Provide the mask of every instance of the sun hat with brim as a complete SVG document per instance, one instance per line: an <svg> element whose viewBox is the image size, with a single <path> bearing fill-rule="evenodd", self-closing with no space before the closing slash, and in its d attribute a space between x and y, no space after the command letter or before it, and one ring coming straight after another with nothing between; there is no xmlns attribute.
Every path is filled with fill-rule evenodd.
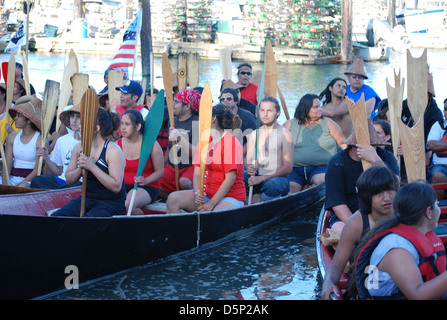
<svg viewBox="0 0 447 320"><path fill-rule="evenodd" d="M245 87L243 86L235 83L231 80L224 80L222 81L221 92L224 89L229 88L236 89L234 90L238 90Z"/></svg>
<svg viewBox="0 0 447 320"><path fill-rule="evenodd" d="M343 74L348 75L359 75L365 78L366 79L368 79L364 66L363 60L362 60L361 56L355 56L352 64L348 70Z"/></svg>
<svg viewBox="0 0 447 320"><path fill-rule="evenodd" d="M370 144L374 146L390 145L392 144L382 139L377 133L371 120L372 119L367 119L368 121L368 128L370 140ZM353 130L349 137L345 139L342 143L343 144L354 145L358 144L356 139L354 130Z"/></svg>
<svg viewBox="0 0 447 320"><path fill-rule="evenodd" d="M65 107L63 112L59 115L59 120L60 118L61 122L68 126L69 126L69 115L71 112L75 112L80 114L80 104L79 104L75 106L71 105L69 105Z"/></svg>
<svg viewBox="0 0 447 320"><path fill-rule="evenodd" d="M33 96L23 96L18 99L13 107L9 111L10 117L14 118L18 112L19 113L28 119L35 124L37 128L41 131L41 116L42 100L39 99Z"/></svg>

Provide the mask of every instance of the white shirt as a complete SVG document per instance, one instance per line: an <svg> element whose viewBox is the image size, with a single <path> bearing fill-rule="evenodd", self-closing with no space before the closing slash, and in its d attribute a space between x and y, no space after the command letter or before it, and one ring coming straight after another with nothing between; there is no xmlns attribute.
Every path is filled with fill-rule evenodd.
<svg viewBox="0 0 447 320"><path fill-rule="evenodd" d="M445 131L440 125L438 121L436 121L432 126L429 133L427 137L427 150L428 148L428 142L432 140L435 141L439 141L443 138ZM434 151L433 156L433 164L438 165L436 164L440 164L447 165L447 157L438 157L436 153ZM445 119L444 121L444 126L446 126L447 125L447 121Z"/></svg>

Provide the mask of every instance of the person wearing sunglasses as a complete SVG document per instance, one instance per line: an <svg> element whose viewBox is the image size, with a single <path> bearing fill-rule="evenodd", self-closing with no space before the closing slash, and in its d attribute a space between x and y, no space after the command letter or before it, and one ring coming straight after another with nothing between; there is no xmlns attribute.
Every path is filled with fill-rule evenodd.
<svg viewBox="0 0 447 320"><path fill-rule="evenodd" d="M381 100L379 96L374 90L373 88L365 84L364 85L364 80L368 78L365 71L363 61L361 56L355 56L352 64L350 68L344 74L348 76L347 79L349 84L346 91L346 95L356 103L361 97L364 93L365 103L368 115L372 121L377 114L378 110L378 105Z"/></svg>
<svg viewBox="0 0 447 320"><path fill-rule="evenodd" d="M258 105L257 100L257 94L258 86L250 82L252 78L253 73L251 64L247 63L242 63L237 67L238 71L237 74L238 80L237 84L242 86L240 89L241 98L247 100L256 105Z"/></svg>

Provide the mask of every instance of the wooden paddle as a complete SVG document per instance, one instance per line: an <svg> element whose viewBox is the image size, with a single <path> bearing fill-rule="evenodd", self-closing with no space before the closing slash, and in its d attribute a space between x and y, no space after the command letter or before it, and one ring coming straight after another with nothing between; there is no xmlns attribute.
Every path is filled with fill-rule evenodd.
<svg viewBox="0 0 447 320"><path fill-rule="evenodd" d="M187 53L183 52L179 52L181 53L178 53L177 68L178 83L178 87L179 91L186 89L187 85Z"/></svg>
<svg viewBox="0 0 447 320"><path fill-rule="evenodd" d="M31 95L30 85L29 76L28 65L27 56L26 52L22 52L22 62L24 79L25 83L25 87L26 95Z"/></svg>
<svg viewBox="0 0 447 320"><path fill-rule="evenodd" d="M272 46L270 40L268 39L265 46L265 57L264 61L265 69L265 95L275 98L277 97L277 70L276 63Z"/></svg>
<svg viewBox="0 0 447 320"><path fill-rule="evenodd" d="M4 173L5 171L5 179L4 184L8 185L8 186L10 185L10 181L8 167L6 161L5 151L4 148L3 143L0 143L0 153L2 160L2 169ZM3 142L3 139L1 135L1 130L0 133L0 137L2 140Z"/></svg>
<svg viewBox="0 0 447 320"><path fill-rule="evenodd" d="M199 113L199 138L200 170L200 186L199 191L202 196L204 193L204 177L205 169L207 158L210 135L212 115L213 108L212 103L212 97L210 87L207 81L203 90L200 102Z"/></svg>
<svg viewBox="0 0 447 320"><path fill-rule="evenodd" d="M189 85L191 89L196 88L199 84L199 53L189 53L187 57L187 76L189 80Z"/></svg>
<svg viewBox="0 0 447 320"><path fill-rule="evenodd" d="M89 76L86 74L79 73L75 73L71 78L72 85L73 89L73 105L75 106L79 104L80 104L85 92L86 92L88 88Z"/></svg>
<svg viewBox="0 0 447 320"><path fill-rule="evenodd" d="M174 122L173 103L173 75L171 65L168 57L166 53L164 53L162 59L162 69L163 79L167 105L170 124L170 128L175 128ZM179 190L179 173L177 159L177 151L175 146L176 142L175 140L171 140L172 146L171 148L174 159L175 176L176 190Z"/></svg>
<svg viewBox="0 0 447 320"><path fill-rule="evenodd" d="M164 90L162 89L157 96L149 111L148 115L145 122L138 167L136 176L138 177L142 175L147 162L159 133L163 121L164 113ZM133 208L137 190L138 188L138 183L135 183L134 186L127 214L129 216L131 215Z"/></svg>
<svg viewBox="0 0 447 320"><path fill-rule="evenodd" d="M121 70L109 70L108 77L108 91L109 101L110 111L115 111L120 102L121 91L117 90L116 91L116 87L120 87L123 86L124 82L123 77L123 71Z"/></svg>
<svg viewBox="0 0 447 320"><path fill-rule="evenodd" d="M386 82L387 90L388 104L390 115L390 119L391 133L393 144L393 153L397 159L398 158L397 151L400 144L400 139L399 122L401 122L402 106L403 97L405 82L405 78L403 78L401 83L400 70L399 68L398 73L394 72L394 87L391 86L388 77Z"/></svg>
<svg viewBox="0 0 447 320"><path fill-rule="evenodd" d="M143 92L139 100L138 99L138 103L139 105L143 105L145 104L146 90L147 82L146 77L143 77L141 81L141 85L143 89ZM153 87L151 84L151 100L150 105L147 106L150 108L154 100L152 99L153 95Z"/></svg>
<svg viewBox="0 0 447 320"><path fill-rule="evenodd" d="M361 98L355 103L347 97L345 97L348 107L350 116L352 120L353 125L356 139L357 143L365 147L370 146L370 138L368 124L366 109L364 94L362 92ZM367 161L362 159L362 165L364 171L371 167L371 163Z"/></svg>
<svg viewBox="0 0 447 320"><path fill-rule="evenodd" d="M69 54L69 58L67 63L65 66L60 87L60 92L58 104L58 110L56 118L56 126L55 131L59 130L61 123L60 119L60 115L68 104L70 97L72 93L73 85L72 87L71 77L75 74L79 72L79 68L78 61L76 55L72 49Z"/></svg>
<svg viewBox="0 0 447 320"><path fill-rule="evenodd" d="M428 96L427 85L428 81L427 77L428 73L427 62L427 51L428 50L424 49L422 55L418 58L414 58L411 54L407 48L407 100L410 111L415 124L420 114L424 114L427 104L428 100Z"/></svg>
<svg viewBox="0 0 447 320"><path fill-rule="evenodd" d="M81 133L82 153L88 157L90 156L93 138L96 125L99 103L98 97L94 89L87 89L80 102ZM82 183L81 205L80 212L80 217L83 217L85 212L85 202L87 182L87 176L88 172L86 169L82 169L83 182Z"/></svg>
<svg viewBox="0 0 447 320"><path fill-rule="evenodd" d="M230 48L222 48L224 49L219 49L219 53L221 69L222 79L225 80L231 80L232 78L232 67L231 52Z"/></svg>
<svg viewBox="0 0 447 320"><path fill-rule="evenodd" d="M46 140L52 124L53 122L57 106L57 103L59 96L60 87L58 82L51 80L47 80L45 86L44 94L42 103L41 118L41 139L42 147L45 146ZM37 175L40 175L42 171L43 161L43 157L39 157L39 159Z"/></svg>
<svg viewBox="0 0 447 320"><path fill-rule="evenodd" d="M256 106L257 120L256 132L255 141L254 151L253 158L253 165L256 166L257 164L258 147L259 139L259 130L261 123L259 111L259 106ZM252 201L253 190L253 186L250 186L249 189L248 205L250 205Z"/></svg>
<svg viewBox="0 0 447 320"><path fill-rule="evenodd" d="M279 84L277 88L281 103L282 108L284 112L285 116L287 120L290 120L290 115L289 117L288 109L286 103L285 98L281 90L280 89Z"/></svg>
<svg viewBox="0 0 447 320"><path fill-rule="evenodd" d="M6 108L6 123L10 124L10 119L9 110L12 106L13 98L13 94L15 82L15 58L13 50L10 55L9 62L8 61L7 75L4 74L5 81L7 79L6 83L7 87Z"/></svg>

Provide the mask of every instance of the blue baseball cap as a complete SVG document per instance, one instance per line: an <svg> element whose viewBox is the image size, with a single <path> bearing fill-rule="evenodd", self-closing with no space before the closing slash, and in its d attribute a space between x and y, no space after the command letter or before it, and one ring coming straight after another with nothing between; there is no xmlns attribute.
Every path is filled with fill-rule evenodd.
<svg viewBox="0 0 447 320"><path fill-rule="evenodd" d="M120 87L116 87L116 90L118 90L126 94L134 94L141 98L143 91L142 87L137 81L131 80L124 85Z"/></svg>

